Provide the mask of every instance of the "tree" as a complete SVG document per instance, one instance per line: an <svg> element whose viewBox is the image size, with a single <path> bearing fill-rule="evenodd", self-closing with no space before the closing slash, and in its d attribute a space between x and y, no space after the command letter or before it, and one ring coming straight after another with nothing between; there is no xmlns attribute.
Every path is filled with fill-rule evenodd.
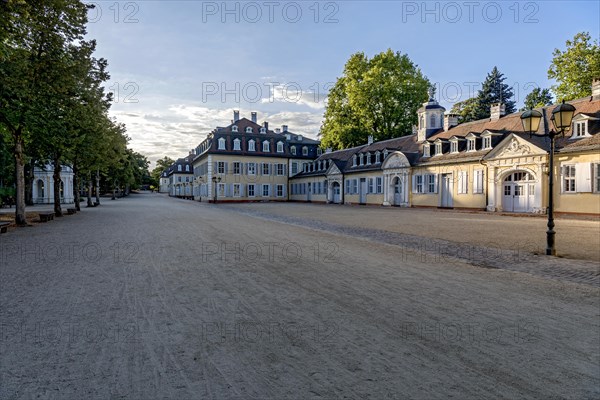
<svg viewBox="0 0 600 400"><path fill-rule="evenodd" d="M343 76L339 78L329 93L321 132L322 146L338 149L366 143L369 135L373 135L375 140L383 140L412 133L412 126L417 123L416 111L427 98L427 93L430 83L408 56L388 49L370 59L360 52L352 55L345 66Z"/></svg>
<svg viewBox="0 0 600 400"><path fill-rule="evenodd" d="M592 79L600 77L600 47L597 40L592 42L591 35L587 32L580 32L575 35L573 40L566 40L566 50L562 51L558 49L554 50L551 64L548 71L548 78L556 80L557 84L552 86L552 90L557 100L570 100L590 96Z"/></svg>
<svg viewBox="0 0 600 400"><path fill-rule="evenodd" d="M461 123L469 121L471 116L474 115L477 104L477 97L472 97L462 101L458 102L454 104L450 112L458 115L459 123Z"/></svg>
<svg viewBox="0 0 600 400"><path fill-rule="evenodd" d="M528 109L532 109L540 107L548 106L553 104L553 98L551 94L549 89L534 88L526 97L524 103L524 107L519 111L524 111Z"/></svg>
<svg viewBox="0 0 600 400"><path fill-rule="evenodd" d="M150 174L152 181L152 185L158 187L160 183L160 175L176 161L166 156L161 159L157 160L155 167Z"/></svg>
<svg viewBox="0 0 600 400"><path fill-rule="evenodd" d="M499 71L497 67L494 67L491 72L487 75L482 87L478 92L472 112L465 117L465 122L482 119L489 118L491 105L497 103L504 103L507 115L516 111L516 106L513 100L513 92L509 85L504 83L506 79L503 74Z"/></svg>

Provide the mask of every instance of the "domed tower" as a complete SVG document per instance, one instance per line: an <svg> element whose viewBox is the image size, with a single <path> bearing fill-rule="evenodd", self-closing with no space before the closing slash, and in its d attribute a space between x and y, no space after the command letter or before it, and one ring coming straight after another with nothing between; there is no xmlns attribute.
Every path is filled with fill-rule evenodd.
<svg viewBox="0 0 600 400"><path fill-rule="evenodd" d="M417 141L420 142L424 141L434 133L443 128L443 124L445 108L439 105L439 104L434 98L434 94L435 92L433 86L428 90L429 98L428 102L423 103L423 106L417 110L418 114L418 120Z"/></svg>

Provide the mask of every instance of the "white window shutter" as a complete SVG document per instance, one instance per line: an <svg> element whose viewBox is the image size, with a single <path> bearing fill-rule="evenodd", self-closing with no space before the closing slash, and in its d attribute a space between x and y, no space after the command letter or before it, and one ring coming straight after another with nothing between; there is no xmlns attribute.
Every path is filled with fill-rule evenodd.
<svg viewBox="0 0 600 400"><path fill-rule="evenodd" d="M439 174L435 174L437 175L434 175L434 193L438 193L439 178Z"/></svg>
<svg viewBox="0 0 600 400"><path fill-rule="evenodd" d="M417 193L416 180L416 175L412 175L412 193Z"/></svg>
<svg viewBox="0 0 600 400"><path fill-rule="evenodd" d="M576 191L582 193L592 192L591 169L591 163L578 163L575 168L576 168Z"/></svg>
<svg viewBox="0 0 600 400"><path fill-rule="evenodd" d="M283 186L283 197L287 197L287 185L283 184L285 185L281 185Z"/></svg>

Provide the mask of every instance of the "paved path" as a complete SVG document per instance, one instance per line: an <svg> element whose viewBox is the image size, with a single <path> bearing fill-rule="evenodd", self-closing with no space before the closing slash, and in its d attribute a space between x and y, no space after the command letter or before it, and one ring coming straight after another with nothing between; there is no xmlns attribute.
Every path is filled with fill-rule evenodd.
<svg viewBox="0 0 600 400"><path fill-rule="evenodd" d="M209 205L148 194L123 199L36 227L19 229L0 236L0 312L1 332L0 395L1 399L58 398L196 399L401 398L429 399L442 398L596 398L600 396L599 290L592 284L584 284L496 268L479 268L458 258L450 260L403 256L399 244L380 243L356 234L299 225L247 214L243 207Z"/></svg>

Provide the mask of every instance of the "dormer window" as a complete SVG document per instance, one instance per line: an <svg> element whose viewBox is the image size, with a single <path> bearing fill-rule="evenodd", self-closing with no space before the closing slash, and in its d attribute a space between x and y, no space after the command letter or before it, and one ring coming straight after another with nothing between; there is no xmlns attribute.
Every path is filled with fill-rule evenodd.
<svg viewBox="0 0 600 400"><path fill-rule="evenodd" d="M237 133L238 131L238 127L237 125L233 125L231 129L233 130L231 131Z"/></svg>
<svg viewBox="0 0 600 400"><path fill-rule="evenodd" d="M383 154L384 159L387 158L388 154L388 150L386 149L384 149Z"/></svg>
<svg viewBox="0 0 600 400"><path fill-rule="evenodd" d="M252 152L256 151L255 148L255 141L253 140L249 140L248 145L248 151L252 151Z"/></svg>
<svg viewBox="0 0 600 400"><path fill-rule="evenodd" d="M218 141L218 149L220 150L224 150L226 149L225 144L225 138L219 138Z"/></svg>
<svg viewBox="0 0 600 400"><path fill-rule="evenodd" d="M181 172L182 170L182 166L180 165L178 165L178 172Z"/></svg>
<svg viewBox="0 0 600 400"><path fill-rule="evenodd" d="M262 145L262 151L265 152L269 152L270 150L269 142L268 141L264 141Z"/></svg>
<svg viewBox="0 0 600 400"><path fill-rule="evenodd" d="M322 150L319 146L319 148L317 148L317 156L321 156L322 154Z"/></svg>
<svg viewBox="0 0 600 400"><path fill-rule="evenodd" d="M260 129L260 133L262 134L266 134L266 129L265 127L261 127Z"/></svg>
<svg viewBox="0 0 600 400"><path fill-rule="evenodd" d="M381 153L378 151L376 151L375 154L375 163L378 164L382 161L380 159Z"/></svg>
<svg viewBox="0 0 600 400"><path fill-rule="evenodd" d="M296 147L294 146L293 145L290 149L292 155L296 155Z"/></svg>
<svg viewBox="0 0 600 400"><path fill-rule="evenodd" d="M573 133L571 138L577 138L587 136L588 132L587 127L588 129L587 122L588 121L583 120L585 121L574 122L573 125Z"/></svg>
<svg viewBox="0 0 600 400"><path fill-rule="evenodd" d="M366 165L371 165L371 154L372 153L368 152L366 154Z"/></svg>
<svg viewBox="0 0 600 400"><path fill-rule="evenodd" d="M483 138L483 148L486 149L491 149L491 136L488 136Z"/></svg>
<svg viewBox="0 0 600 400"><path fill-rule="evenodd" d="M190 166L188 165L187 164L185 168L186 172L190 172Z"/></svg>
<svg viewBox="0 0 600 400"><path fill-rule="evenodd" d="M429 157L430 155L430 145L428 144L424 144L423 147L423 157Z"/></svg>
<svg viewBox="0 0 600 400"><path fill-rule="evenodd" d="M360 165L362 165L360 166L364 165L364 155L361 153L359 157L360 157L359 164Z"/></svg>
<svg viewBox="0 0 600 400"><path fill-rule="evenodd" d="M473 138L469 138L467 142L467 151L475 151L475 139Z"/></svg>
<svg viewBox="0 0 600 400"><path fill-rule="evenodd" d="M302 152L303 156L308 156L308 147L304 146L302 148Z"/></svg>
<svg viewBox="0 0 600 400"><path fill-rule="evenodd" d="M452 141L451 144L451 153L458 153L458 141Z"/></svg>
<svg viewBox="0 0 600 400"><path fill-rule="evenodd" d="M253 128L251 127L246 127L246 128L245 132L248 133L253 133Z"/></svg>
<svg viewBox="0 0 600 400"><path fill-rule="evenodd" d="M237 151L241 150L240 145L240 139L236 138L235 140L234 138L233 145L233 150L237 150Z"/></svg>
<svg viewBox="0 0 600 400"><path fill-rule="evenodd" d="M283 143L280 141L278 142L277 143L277 152L279 153L283 153L284 151Z"/></svg>
<svg viewBox="0 0 600 400"><path fill-rule="evenodd" d="M352 166L355 167L357 166L357 158L356 154L354 155L353 156L353 162Z"/></svg>
<svg viewBox="0 0 600 400"><path fill-rule="evenodd" d="M435 146L436 150L436 154L434 155L438 156L436 155L441 155L442 153L442 143L436 143Z"/></svg>

